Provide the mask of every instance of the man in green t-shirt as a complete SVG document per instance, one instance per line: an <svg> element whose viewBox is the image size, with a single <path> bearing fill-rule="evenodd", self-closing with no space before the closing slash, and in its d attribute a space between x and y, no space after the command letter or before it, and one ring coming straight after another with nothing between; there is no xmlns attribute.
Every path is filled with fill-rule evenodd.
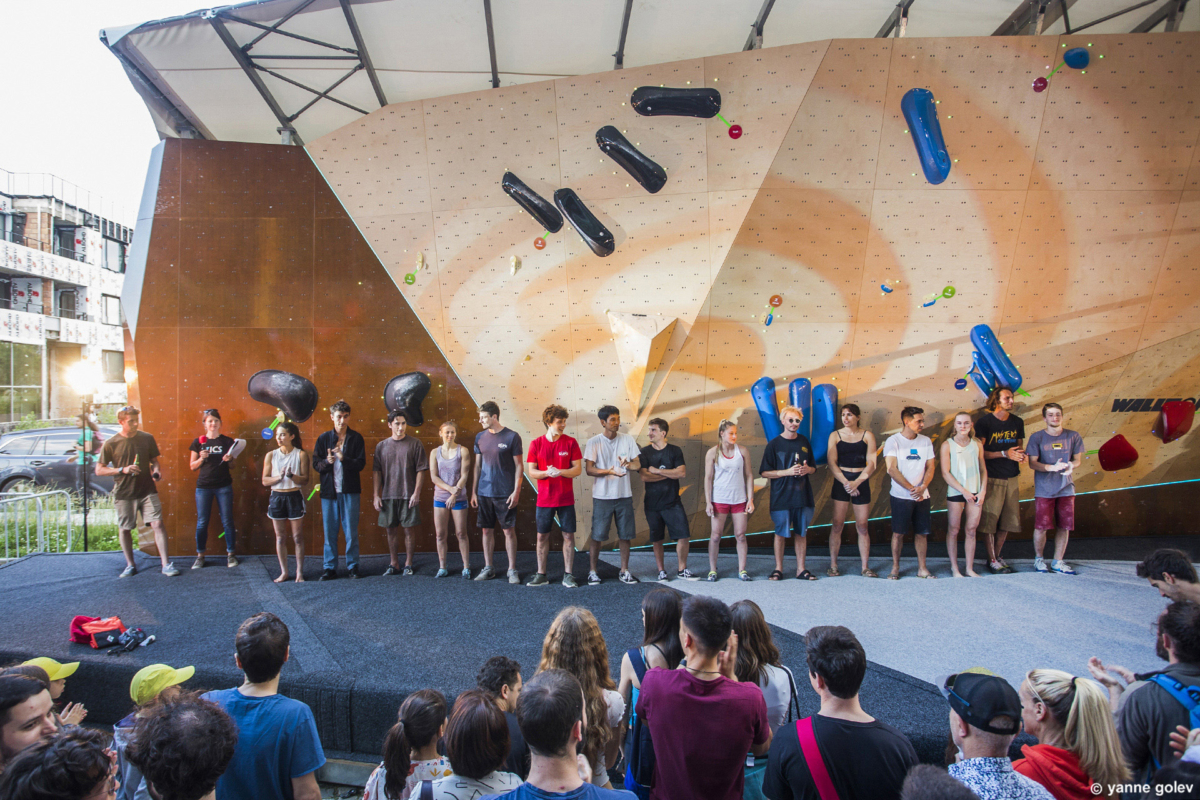
<svg viewBox="0 0 1200 800"><path fill-rule="evenodd" d="M167 538L162 519L162 508L154 482L161 479L160 452L153 436L139 430L140 412L136 407L128 406L119 410L117 418L122 430L104 443L96 467L96 476L115 475L114 502L117 515L120 543L127 565L120 577L129 577L137 573L133 558L133 545L132 532L137 528L137 513L141 512L143 520L151 526L162 565L162 574L173 577L180 574L168 557Z"/></svg>

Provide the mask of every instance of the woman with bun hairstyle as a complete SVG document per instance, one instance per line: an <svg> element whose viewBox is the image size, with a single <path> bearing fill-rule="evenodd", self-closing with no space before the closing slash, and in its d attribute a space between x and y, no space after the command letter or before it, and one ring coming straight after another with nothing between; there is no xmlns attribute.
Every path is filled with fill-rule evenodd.
<svg viewBox="0 0 1200 800"><path fill-rule="evenodd" d="M263 485L272 488L267 513L272 522L276 536L276 547L281 573L274 581L281 584L289 579L287 568L287 540L289 527L295 550L296 570L295 582L304 582L303 567L304 548L303 543L302 521L306 511L304 498L301 489L310 478L310 461L303 450L300 431L294 423L286 421L277 426L275 438L280 447L268 453L265 459L262 479Z"/></svg>
<svg viewBox="0 0 1200 800"><path fill-rule="evenodd" d="M1107 694L1099 684L1087 678L1077 678L1061 670L1036 669L1029 672L1019 688L1025 732L1039 739L1037 745L1026 745L1021 748L1023 758L1013 761L1013 770L1043 785L1058 800L1083 800L1099 796L1118 797L1108 792L1108 787L1130 782L1130 773L1123 756ZM1091 790L1096 783L1103 787L1101 794Z"/></svg>
<svg viewBox="0 0 1200 800"><path fill-rule="evenodd" d="M438 753L438 743L446 732L447 718L447 704L444 696L436 690L424 689L411 693L400 706L397 721L389 730L383 742L382 761L369 777L364 788L363 800L407 800L418 796L414 789L423 780L433 781L453 774L449 760Z"/></svg>
<svg viewBox="0 0 1200 800"><path fill-rule="evenodd" d="M192 568L197 569L205 567L205 553L213 500L217 502L227 553L227 566L231 568L239 564L234 551L236 543L233 510L233 494L230 464L245 445L244 440L234 439L221 433L222 421L219 411L214 408L203 411L202 419L205 432L191 443L190 470L199 472L196 483L195 496L197 511L196 544L196 559Z"/></svg>

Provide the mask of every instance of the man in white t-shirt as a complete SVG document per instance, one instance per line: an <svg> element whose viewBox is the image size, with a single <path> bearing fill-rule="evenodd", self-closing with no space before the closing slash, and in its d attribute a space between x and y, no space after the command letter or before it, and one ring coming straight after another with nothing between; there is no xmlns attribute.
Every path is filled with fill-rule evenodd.
<svg viewBox="0 0 1200 800"><path fill-rule="evenodd" d="M891 506L893 567L889 579L898 580L900 576L900 555L905 535L912 533L918 558L918 578L936 578L927 568L926 559L930 526L930 498L928 488L935 472L936 458L931 439L921 434L924 424L924 410L910 405L901 411L902 427L900 432L890 437L885 444L884 451L888 474L891 478L890 501Z"/></svg>
<svg viewBox="0 0 1200 800"><path fill-rule="evenodd" d="M608 538L610 523L615 519L620 549L620 581L631 584L639 582L628 569L630 544L635 535L634 510L629 472L640 469L640 451L633 436L619 433L620 422L619 409L611 405L605 405L597 412L604 432L589 439L585 447L584 458L586 474L594 478L592 528L589 552L590 558L589 586L602 582L597 572L600 545Z"/></svg>

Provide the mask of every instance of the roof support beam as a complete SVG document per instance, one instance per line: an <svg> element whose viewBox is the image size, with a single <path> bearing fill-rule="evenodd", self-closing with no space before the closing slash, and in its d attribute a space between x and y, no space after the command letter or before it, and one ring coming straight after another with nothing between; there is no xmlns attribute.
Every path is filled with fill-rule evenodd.
<svg viewBox="0 0 1200 800"><path fill-rule="evenodd" d="M1056 22L1077 0L1060 0L1056 3L1049 0L1021 0L1017 8L992 34L997 36L1012 35L1040 35L1043 30Z"/></svg>
<svg viewBox="0 0 1200 800"><path fill-rule="evenodd" d="M239 17L229 12L215 11L210 19L221 18L278 35L294 39L319 46L359 56L356 50L335 45L315 39L268 26ZM249 51L254 42L238 49ZM256 42L263 37L259 37Z"/></svg>
<svg viewBox="0 0 1200 800"><path fill-rule="evenodd" d="M206 133L199 124L193 121L170 100L145 74L137 65L116 47L109 44L105 32L101 30L100 37L101 41L118 60L134 82L139 91L149 95L171 119L172 129L182 138L207 139Z"/></svg>
<svg viewBox="0 0 1200 800"><path fill-rule="evenodd" d="M1155 11L1141 23L1133 29L1133 33L1149 32L1162 22L1166 20L1165 32L1174 32L1178 30L1179 22L1183 15L1188 0L1168 0L1164 5Z"/></svg>
<svg viewBox="0 0 1200 800"><path fill-rule="evenodd" d="M208 20L235 60L256 89L276 118L282 128L289 130L292 143L303 146L303 142L292 126L292 120L288 118L256 71L255 67L241 47L235 41L222 20L216 14L212 14Z"/></svg>
<svg viewBox="0 0 1200 800"><path fill-rule="evenodd" d="M1142 0L1142 1L1124 9L1091 21L1073 29L1073 32L1078 32L1115 18L1123 15L1132 11L1152 4L1159 0Z"/></svg>
<svg viewBox="0 0 1200 800"><path fill-rule="evenodd" d="M365 69L371 84L381 108L387 105L387 100L374 68L352 10L350 0L339 0L349 28L359 54L360 62Z"/></svg>
<svg viewBox="0 0 1200 800"><path fill-rule="evenodd" d="M614 69L623 69L623 64L625 47L628 29L630 23L633 0L626 0L624 10L617 51L614 55L615 62Z"/></svg>
<svg viewBox="0 0 1200 800"><path fill-rule="evenodd" d="M317 96L315 100L307 104L299 111L287 118L289 124L297 118L315 102L323 98L364 115L371 113L329 95L330 92L358 71L364 67L360 64L356 64L353 68L323 92L259 65L254 65L254 68L284 82L309 92Z"/></svg>
<svg viewBox="0 0 1200 800"><path fill-rule="evenodd" d="M747 51L762 48L763 36L763 32L766 20L772 10L775 0L765 0L755 20L752 24L752 30L742 50Z"/></svg>
<svg viewBox="0 0 1200 800"><path fill-rule="evenodd" d="M900 0L874 38L886 38L894 32L898 39L905 35L909 9L915 0Z"/></svg>
<svg viewBox="0 0 1200 800"><path fill-rule="evenodd" d="M500 84L498 73L496 50L491 5L491 0L483 0L490 59L492 88L499 88Z"/></svg>
<svg viewBox="0 0 1200 800"><path fill-rule="evenodd" d="M302 11L316 0L306 0L300 4L285 15L267 30L257 36L257 37L247 44L246 49L249 50L260 41L272 32L277 32L279 28L294 16Z"/></svg>

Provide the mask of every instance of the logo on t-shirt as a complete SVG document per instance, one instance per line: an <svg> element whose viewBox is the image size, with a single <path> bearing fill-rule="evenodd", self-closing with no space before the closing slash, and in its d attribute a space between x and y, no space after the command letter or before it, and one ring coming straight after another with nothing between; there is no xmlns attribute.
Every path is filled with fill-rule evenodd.
<svg viewBox="0 0 1200 800"><path fill-rule="evenodd" d="M507 449L508 448L507 444L503 443L498 443L497 448L501 450Z"/></svg>
<svg viewBox="0 0 1200 800"><path fill-rule="evenodd" d="M1060 443L1056 443L1051 446L1053 450L1062 450L1064 446Z"/></svg>
<svg viewBox="0 0 1200 800"><path fill-rule="evenodd" d="M909 455L907 456L906 460L920 460L920 457L918 449L912 448Z"/></svg>
<svg viewBox="0 0 1200 800"><path fill-rule="evenodd" d="M567 456L569 455L569 451L559 451L558 455L563 456Z"/></svg>
<svg viewBox="0 0 1200 800"><path fill-rule="evenodd" d="M809 449L807 447L803 447L802 445L801 450L802 452L807 453L809 452Z"/></svg>

